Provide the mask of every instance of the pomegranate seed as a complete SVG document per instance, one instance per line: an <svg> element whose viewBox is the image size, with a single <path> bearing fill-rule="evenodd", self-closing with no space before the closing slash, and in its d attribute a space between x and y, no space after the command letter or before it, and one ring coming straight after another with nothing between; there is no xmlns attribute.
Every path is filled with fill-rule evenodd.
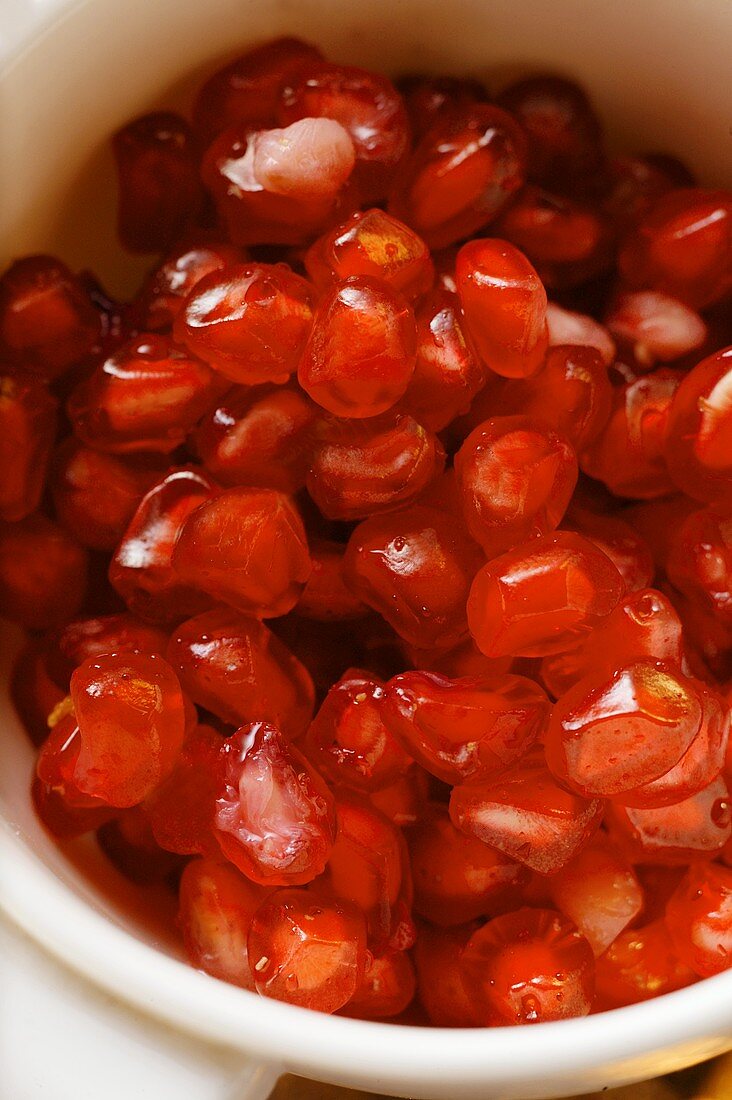
<svg viewBox="0 0 732 1100"><path fill-rule="evenodd" d="M314 440L315 410L308 400L294 388L279 388L266 390L235 386L226 396L199 424L194 434L196 449L207 470L222 485L270 488L294 494L304 486Z"/></svg>
<svg viewBox="0 0 732 1100"><path fill-rule="evenodd" d="M416 332L414 316L403 297L380 280L364 277L353 277L325 292L316 309L312 330L298 369L298 382L312 399L334 415L350 418L373 417L390 409L404 393L414 370L416 351Z"/></svg>
<svg viewBox="0 0 732 1100"><path fill-rule="evenodd" d="M284 383L297 366L312 322L312 291L306 281L293 273L286 265L247 264L214 270L197 282L178 313L175 328L176 335L190 350L230 381L251 385L265 382Z"/></svg>
<svg viewBox="0 0 732 1100"><path fill-rule="evenodd" d="M232 609L218 608L185 621L171 636L166 655L179 677L182 685L195 703L216 715L225 723L238 726L256 712L294 738L304 732L312 716L314 697L313 685L308 672L286 646L258 620L241 615Z"/></svg>
<svg viewBox="0 0 732 1100"><path fill-rule="evenodd" d="M26 257L15 262L0 278L0 348L12 363L47 380L55 378L92 353L101 335L100 318L80 279L72 274L63 263L52 257L40 255Z"/></svg>
<svg viewBox="0 0 732 1100"><path fill-rule="evenodd" d="M596 957L600 957L640 912L643 906L643 891L632 868L608 843L606 836L599 834L578 855L549 881L549 890L555 905L570 920L575 924L588 941Z"/></svg>
<svg viewBox="0 0 732 1100"><path fill-rule="evenodd" d="M482 559L479 549L471 541L459 523L436 509L416 505L405 510L371 518L358 525L351 536L344 561L345 579L351 590L366 604L379 612L399 635L412 645L448 648L467 636L467 623L465 605L471 580Z"/></svg>
<svg viewBox="0 0 732 1100"><path fill-rule="evenodd" d="M362 203L378 201L386 196L391 180L407 149L408 129L406 114L401 98L389 80L361 69L322 62L315 62L294 75L283 89L279 111L280 121L286 124L301 119L325 118L334 120L344 128L352 141L356 159L354 178Z"/></svg>
<svg viewBox="0 0 732 1100"><path fill-rule="evenodd" d="M521 889L529 877L525 868L478 840L458 831L452 823L444 807L432 804L425 821L410 829L408 837L415 894L415 911L439 926L450 926L465 923L478 917L494 915L518 902Z"/></svg>
<svg viewBox="0 0 732 1100"><path fill-rule="evenodd" d="M74 782L80 791L115 806L125 807L139 804L172 770L183 742L185 718L182 693L175 673L160 656L133 654L105 654L88 659L75 670L71 678L70 693L79 729L79 748L73 767Z"/></svg>
<svg viewBox="0 0 732 1100"><path fill-rule="evenodd" d="M255 913L248 934L247 951L255 987L260 994L326 1013L332 1013L343 1007L358 991L363 981L367 958L364 918L356 907L343 900L325 901L313 890L279 890L268 897Z"/></svg>
<svg viewBox="0 0 732 1100"><path fill-rule="evenodd" d="M681 960L702 977L712 976L729 968L732 954L732 871L720 866L712 865L708 867L694 867L689 870L669 901L666 912L666 920L673 944Z"/></svg>
<svg viewBox="0 0 732 1100"><path fill-rule="evenodd" d="M434 269L426 244L406 225L379 208L373 208L363 212L356 212L345 222L318 239L308 250L305 256L305 266L312 281L320 291L324 291L333 285L355 277L377 279L410 301L420 297L430 289L433 281Z"/></svg>
<svg viewBox="0 0 732 1100"><path fill-rule="evenodd" d="M181 582L172 565L173 548L186 518L201 504L211 498L216 490L213 484L203 473L192 467L172 471L143 497L110 562L109 577L112 584L123 598L131 612L148 621L163 623L174 621L207 609L211 602L208 597Z"/></svg>
<svg viewBox="0 0 732 1100"><path fill-rule="evenodd" d="M621 933L597 963L596 977L598 998L602 1007L611 1008L642 1001L689 985L694 979L693 973L678 957L663 921L657 920L639 929L628 930Z"/></svg>
<svg viewBox="0 0 732 1100"><path fill-rule="evenodd" d="M321 58L320 50L293 37L280 37L249 51L215 72L200 88L193 107L194 128L202 142L207 143L223 130L236 123L272 125L275 121L281 90L290 76Z"/></svg>
<svg viewBox="0 0 732 1100"><path fill-rule="evenodd" d="M384 691L382 683L358 669L350 669L331 688L308 731L305 747L309 757L330 782L359 790L378 789L394 781L409 767L411 760L396 741L383 719Z"/></svg>
<svg viewBox="0 0 732 1100"><path fill-rule="evenodd" d="M193 965L215 977L252 991L255 987L247 949L247 937L255 914L268 895L266 890L253 884L230 865L213 859L195 859L187 865L181 878L178 917L187 954Z"/></svg>
<svg viewBox="0 0 732 1100"><path fill-rule="evenodd" d="M1 372L0 377L0 520L11 521L21 520L32 513L40 503L56 429L56 403L41 382L17 373Z"/></svg>
<svg viewBox="0 0 732 1100"><path fill-rule="evenodd" d="M277 727L258 721L242 727L221 745L223 778L216 803L214 832L223 853L249 878L262 885L298 885L309 882L321 873L331 853L335 832L335 815L332 797L324 782L295 747L287 742Z"/></svg>
<svg viewBox="0 0 732 1100"><path fill-rule="evenodd" d="M0 522L0 603L4 616L26 628L39 630L62 625L78 612L84 599L88 577L88 557L86 551L61 528L40 513L34 513L15 523Z"/></svg>
<svg viewBox="0 0 732 1100"><path fill-rule="evenodd" d="M170 247L190 221L194 221L202 210L203 193L199 180L192 133L185 120L170 112L159 112L140 117L119 130L113 137L113 149L116 161L119 191L118 210L118 232L123 245L132 252L158 252Z"/></svg>
<svg viewBox="0 0 732 1100"><path fill-rule="evenodd" d="M617 259L620 274L631 286L650 289L671 295L692 308L699 309L713 304L727 294L732 284L730 272L730 237L732 221L732 199L727 192L685 188L669 192L659 198L627 238Z"/></svg>
<svg viewBox="0 0 732 1100"><path fill-rule="evenodd" d="M324 516L331 519L354 520L403 507L413 501L443 468L444 453L437 438L408 415L391 411L359 422L324 419L316 431L316 442L306 485L310 495Z"/></svg>
<svg viewBox="0 0 732 1100"><path fill-rule="evenodd" d="M387 685L384 718L387 725L425 769L447 783L477 782L492 778L509 767L526 753L542 732L548 717L549 705L543 690L527 678L514 676L450 679L434 673L408 672L393 677Z"/></svg>
<svg viewBox="0 0 732 1100"><path fill-rule="evenodd" d="M675 484L695 499L712 502L732 502L732 449L729 442L732 419L732 346L706 358L683 378L673 397L666 432L665 462Z"/></svg>
<svg viewBox="0 0 732 1100"><path fill-rule="evenodd" d="M450 798L450 815L456 827L509 857L542 874L552 874L562 869L589 841L599 826L604 804L600 800L581 797L559 786L548 771L540 751L535 751L518 762L510 771L492 781L455 787Z"/></svg>
<svg viewBox="0 0 732 1100"><path fill-rule="evenodd" d="M507 113L487 103L473 103L437 116L401 169L390 199L390 211L417 231L432 248L443 248L474 234L493 219L522 185L525 177L525 139L522 130Z"/></svg>
<svg viewBox="0 0 732 1100"><path fill-rule="evenodd" d="M541 280L527 258L511 244L501 240L483 239L469 242L460 249L456 262L456 284L468 330L485 364L497 374L507 377L524 377L534 374L541 367L548 344L546 320L547 297Z"/></svg>
<svg viewBox="0 0 732 1100"><path fill-rule="evenodd" d="M616 606L623 592L623 581L615 565L587 539L570 532L561 532L532 542L493 559L477 573L470 592L467 609L470 630L481 651L489 657L517 654L523 656L542 656L567 650L587 636Z"/></svg>
<svg viewBox="0 0 732 1100"><path fill-rule="evenodd" d="M208 594L214 601L228 603L240 611L263 617L282 615L294 606L311 570L305 532L298 512L287 496L273 489L254 489L232 488L199 505L184 521L177 536L171 557L173 570L182 581Z"/></svg>
<svg viewBox="0 0 732 1100"><path fill-rule="evenodd" d="M594 990L595 971L592 950L586 939L573 924L556 911L540 909L522 909L492 919L471 937L463 951L462 964L466 982L475 998L478 1014L483 1024L530 1024L586 1015L590 1012Z"/></svg>
<svg viewBox="0 0 732 1100"><path fill-rule="evenodd" d="M577 479L577 460L573 448L564 437L523 416L498 417L487 420L473 431L455 456L455 467L465 520L471 534L482 546L488 557L493 557L529 540L553 531L558 525L571 498Z"/></svg>
<svg viewBox="0 0 732 1100"><path fill-rule="evenodd" d="M516 82L503 90L498 102L519 121L528 137L528 174L531 179L543 185L561 187L567 190L578 190L591 184L603 162L601 126L585 93L575 82L556 76L539 75Z"/></svg>

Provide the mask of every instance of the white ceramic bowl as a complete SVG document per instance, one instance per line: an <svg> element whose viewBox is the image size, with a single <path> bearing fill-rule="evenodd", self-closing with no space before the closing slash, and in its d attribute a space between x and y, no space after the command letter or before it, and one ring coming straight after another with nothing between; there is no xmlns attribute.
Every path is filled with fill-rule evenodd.
<svg viewBox="0 0 732 1100"><path fill-rule="evenodd" d="M113 199L106 142L109 131L152 104L175 104L202 74L250 43L289 31L317 41L335 58L391 71L422 70L501 74L548 67L577 76L587 84L608 125L611 141L630 149L671 151L684 155L707 183L730 183L729 50L732 39L732 4L724 0L307 0L14 0L3 0L5 68L1 78L0 260L35 250L55 251L73 266L91 266L117 291L133 285L141 265L121 258L113 237ZM732 972L654 1001L590 1018L522 1029L478 1030L417 1029L320 1016L264 999L210 979L183 964L160 928L140 925L129 912L134 890L108 873L105 886L97 886L79 866L96 860L90 845L72 845L68 857L38 827L26 798L33 753L13 715L5 692L2 697L0 901L12 921L59 960L61 967L38 962L43 1001L60 995L65 1028L75 1021L84 1056L71 1060L76 1097L149 1095L161 1100L252 1100L266 1096L276 1075L285 1069L330 1082L420 1098L541 1098L611 1086L671 1071L732 1048ZM2 637L2 669L5 682L18 635L8 630ZM54 1034L56 1054L61 1059L69 1045ZM19 955L34 951L12 934ZM28 1095L66 1096L62 1088ZM44 1048L39 1048L34 1072L40 1072Z"/></svg>

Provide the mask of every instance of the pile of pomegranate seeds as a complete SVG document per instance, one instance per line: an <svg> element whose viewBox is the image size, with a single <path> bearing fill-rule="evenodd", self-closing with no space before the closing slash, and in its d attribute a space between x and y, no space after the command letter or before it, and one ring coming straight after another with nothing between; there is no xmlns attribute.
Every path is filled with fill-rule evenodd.
<svg viewBox="0 0 732 1100"><path fill-rule="evenodd" d="M169 112L145 115L114 135L122 244L158 257L134 300L112 302L94 278L45 255L19 259L0 279L0 597L3 613L30 633L11 682L16 707L40 752L31 791L40 820L61 842L92 832L120 872L140 885L177 891L181 940L194 967L251 991L323 1012L449 1026L525 1024L583 1015L653 997L732 967L732 753L728 747L732 685L732 193L699 188L685 166L667 155L610 156L586 92L567 79L542 75L514 83L495 98L475 79L409 76L396 87L383 76L325 61L314 46L283 38L239 56L202 85L189 122Z"/></svg>

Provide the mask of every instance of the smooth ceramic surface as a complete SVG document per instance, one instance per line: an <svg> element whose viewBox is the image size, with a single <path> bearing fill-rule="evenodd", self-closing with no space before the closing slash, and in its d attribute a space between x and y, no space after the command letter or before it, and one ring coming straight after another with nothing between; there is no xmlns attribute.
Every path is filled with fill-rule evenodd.
<svg viewBox="0 0 732 1100"><path fill-rule="evenodd" d="M2 0L7 68L0 78L0 246L4 259L33 250L56 251L74 266L92 266L117 290L132 285L144 265L121 258L111 234L114 199L105 140L111 129L152 104L175 104L218 61L249 43L283 32L300 33L320 43L334 58L396 71L423 69L507 74L546 66L577 75L589 86L618 145L684 153L708 183L729 182L732 166L728 105L732 5L726 0L534 0L268 0L97 0L60 4ZM133 919L135 890L107 870L102 888L88 874L104 865L87 841L64 853L39 829L26 799L33 753L11 711L5 687L0 695L0 901L8 917L64 964L41 981L50 1002L77 998L92 1034L79 1096L97 1095L92 1083L113 1054L123 1054L127 1095L145 1095L144 1081L171 1088L174 1062L189 1076L176 1094L195 1100L261 1100L281 1068L326 1081L419 1098L529 1100L594 1090L671 1071L732 1048L732 972L644 1005L584 1019L534 1028L460 1031L407 1028L320 1016L259 998L197 973L182 963L163 925ZM0 674L5 685L18 634L0 634Z"/></svg>

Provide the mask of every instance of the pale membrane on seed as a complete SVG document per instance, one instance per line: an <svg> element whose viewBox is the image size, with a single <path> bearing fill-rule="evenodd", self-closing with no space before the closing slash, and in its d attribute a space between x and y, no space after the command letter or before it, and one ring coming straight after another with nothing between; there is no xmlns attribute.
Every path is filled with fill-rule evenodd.
<svg viewBox="0 0 732 1100"><path fill-rule="evenodd" d="M253 173L258 182L265 190L282 195L331 195L337 193L349 177L355 163L355 150L349 134L338 122L325 118L304 118L283 129L276 129L259 132L253 139Z"/></svg>

